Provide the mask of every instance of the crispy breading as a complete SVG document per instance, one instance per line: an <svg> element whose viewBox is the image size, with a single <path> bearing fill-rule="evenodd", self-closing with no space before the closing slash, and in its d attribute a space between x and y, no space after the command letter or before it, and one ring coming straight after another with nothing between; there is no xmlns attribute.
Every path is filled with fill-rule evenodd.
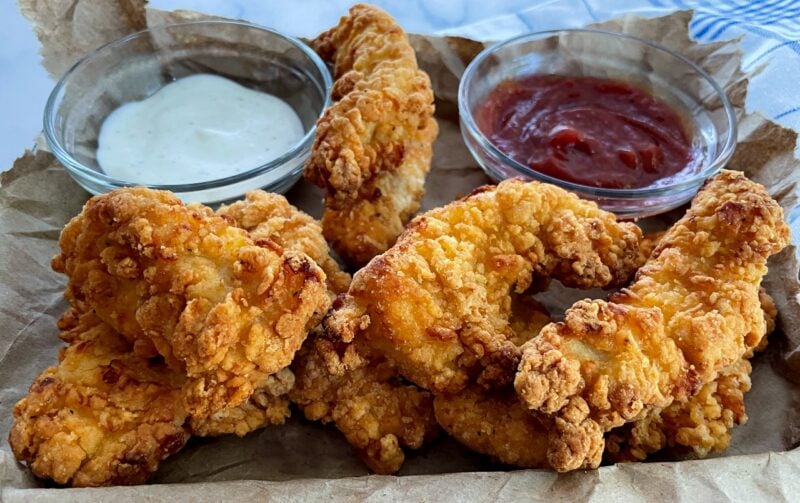
<svg viewBox="0 0 800 503"><path fill-rule="evenodd" d="M355 71L365 75L373 74L379 68L407 67L416 66L416 56L404 31L388 13L372 5L364 4L355 4L349 10L347 16L342 16L336 26L318 35L312 43L313 48L325 60L334 64L334 78L338 80L348 72Z"/></svg>
<svg viewBox="0 0 800 503"><path fill-rule="evenodd" d="M728 447L733 427L747 422L744 395L751 387L750 375L752 368L747 360L743 359L722 370L718 378L704 385L697 394L682 400L676 400L664 409L654 409L643 418L611 431L606 439L606 458L611 461L643 461L648 455L665 448L681 453L690 452L697 457L704 457L710 453L722 451ZM777 309L772 298L760 287L759 298L765 319L766 335L770 334L775 328ZM765 348L768 339L765 335L757 347L757 351ZM752 354L744 354L748 359Z"/></svg>
<svg viewBox="0 0 800 503"><path fill-rule="evenodd" d="M499 462L524 468L548 468L547 451L547 431L522 403L512 389L488 392L479 386L473 385L455 394L437 395L434 400L434 408L437 420L447 433L472 450L489 456Z"/></svg>
<svg viewBox="0 0 800 503"><path fill-rule="evenodd" d="M334 343L320 334L304 346L292 366L297 376L296 386L290 393L290 398L300 406L308 419L334 423L369 468L379 474L395 474L401 467L405 458L403 448L418 449L437 436L438 430L433 412L432 395L412 385L402 382L393 366L386 361L378 360L369 361L359 354L355 344Z"/></svg>
<svg viewBox="0 0 800 503"><path fill-rule="evenodd" d="M246 230L255 243L265 239L270 239L285 249L304 253L313 259L325 272L329 289L335 294L345 292L349 286L351 279L349 274L341 270L340 266L330 255L330 249L322 233L322 228L319 222L309 215L301 211L289 203L284 196L259 190L247 192L244 200L221 206L216 213L231 220L233 224Z"/></svg>
<svg viewBox="0 0 800 503"><path fill-rule="evenodd" d="M334 102L319 121L310 159L305 167L305 176L311 182L326 189L325 212L322 222L325 235L346 262L356 265L362 264L391 246L405 224L417 209L423 194L424 178L430 168L432 145L438 133L438 127L434 118L433 94L428 76L418 68L415 53L403 31L389 15L373 6L358 4L333 28L319 35L311 44L321 57L333 64L335 81L331 97Z"/></svg>
<svg viewBox="0 0 800 503"><path fill-rule="evenodd" d="M640 267L645 264L665 233L667 231L658 231L644 236L640 243L638 263Z"/></svg>
<svg viewBox="0 0 800 503"><path fill-rule="evenodd" d="M631 286L612 295L609 301L579 301L567 311L564 321L546 326L538 337L526 343L514 386L528 407L544 416L550 433L549 462L561 472L582 467L596 467L600 462L604 432L644 416L652 409L667 407L674 399L685 400L759 345L767 327L759 298L759 284L767 271L766 260L788 244L789 232L780 207L761 186L732 171L724 171L709 181L695 198L687 214L666 232Z"/></svg>
<svg viewBox="0 0 800 503"><path fill-rule="evenodd" d="M675 401L665 408L652 410L644 418L611 431L606 438L606 457L612 462L644 460L648 455L667 447L680 451L688 451L699 457L704 457L711 452L721 451L728 447L733 427L747 422L744 399L744 395L751 387L750 374L752 367L748 360L742 359L721 371L718 378L702 386L699 392L688 399Z"/></svg>
<svg viewBox="0 0 800 503"><path fill-rule="evenodd" d="M108 394L122 411L111 414L115 426L144 436L153 431L154 438L138 439L129 432L118 444L108 443L109 449L85 453L79 460L80 451L74 447L95 441L101 433L84 419L78 423L58 408L66 406L59 400L50 400L53 420L22 418L15 427L14 445L19 457L29 461L37 475L76 485L142 483L169 452L157 442L166 427L159 424L150 426L153 416L141 413L139 397L132 397L128 390L96 390L91 387L92 374L74 378L73 388L80 385L80 396L63 384L43 386L35 384L30 395L17 406L28 413L43 410L37 399L63 391L71 399L79 398L89 404L101 404ZM181 442L174 445L173 451L184 444L189 435L212 436L233 433L241 436L256 429L269 425L282 424L289 415L288 392L294 384L294 374L286 367L256 383L254 391L245 403L220 409L207 417L190 417L182 405L182 389L187 378L180 372L151 362L133 350L131 343L102 322L98 316L87 309L87 302L81 298L71 298L73 304L59 321L60 338L73 345L63 351L69 357L66 363L45 373L37 382L41 382L53 372L64 372L66 368L90 368L98 357L115 358L113 366L126 370L125 386L131 386L132 380L152 377L144 369L161 372L164 381L151 383L145 393L167 395L173 404L174 423L180 426ZM306 252L322 263L330 277L329 286L337 291L346 290L349 278L330 257L318 222L288 204L282 196L255 191L246 200L221 209L220 213L251 232L254 241L273 239L274 243L299 252ZM66 432L51 439L42 439L43 435L59 427ZM208 211L200 205L190 205L190 210L203 214ZM123 411L131 407L135 411L123 417ZM169 412L159 412L164 423ZM140 398L145 404L149 397L145 395ZM117 416L128 420L122 424ZM105 419L88 417L99 422ZM137 466L132 460L141 460Z"/></svg>
<svg viewBox="0 0 800 503"><path fill-rule="evenodd" d="M488 391L479 386L472 385L455 394L441 394L434 397L434 409L437 422L450 435L469 448L504 463L525 468L547 468L547 431L533 414L523 405L511 386L504 389ZM539 330L551 321L547 309L528 295L514 295L512 299L510 322L514 335L513 342L518 346L538 335Z"/></svg>
<svg viewBox="0 0 800 503"><path fill-rule="evenodd" d="M769 335L775 330L777 321L778 311L777 307L772 297L767 293L763 287L759 287L759 301L765 317L765 335ZM761 351L766 348L768 341L768 337L763 337L759 343L753 348L753 353ZM752 353L745 353L745 357L750 357Z"/></svg>
<svg viewBox="0 0 800 503"><path fill-rule="evenodd" d="M219 208L217 214L229 219L235 225L246 230L254 241L271 240L286 250L308 254L325 272L330 297L347 290L351 278L330 255L330 249L322 234L322 227L318 221L293 206L282 195L256 190L246 194L245 199ZM241 435L270 424L282 424L290 412L288 394L295 384L294 374L287 367L273 376L269 376L263 385L257 385L255 392L245 404L216 412L212 417L199 421L192 421L192 428L197 434L206 436L232 432Z"/></svg>
<svg viewBox="0 0 800 503"><path fill-rule="evenodd" d="M339 209L327 207L323 215L322 222L324 235L334 248L350 265L361 266L393 245L399 235L403 232L405 225L418 210L424 194L425 176L429 169L433 153L432 140L410 144L406 147L403 162L393 173L381 173L370 183L371 195L357 199ZM427 127L433 138L438 127L432 120Z"/></svg>
<svg viewBox="0 0 800 503"><path fill-rule="evenodd" d="M362 186L380 172L396 169L402 163L405 145L419 141L418 136L433 115L433 95L428 76L417 68L416 56L405 33L388 14L373 6L360 4L352 7L347 16L343 16L337 26L319 35L311 44L321 57L333 64L336 82L332 95L333 103L319 121L311 158L306 166L306 178L329 191L329 204L338 209L345 202L356 198Z"/></svg>
<svg viewBox="0 0 800 503"><path fill-rule="evenodd" d="M185 206L171 193L141 188L126 188L89 199L81 214L69 221L60 238L61 254L53 259L53 268L69 276L67 296L71 301L84 303L102 319L141 348L142 342L155 348L171 366L189 376L183 392L189 412L198 419L223 409L240 405L250 397L257 384L289 364L311 328L316 325L330 304L323 272L307 255L285 250L270 240L255 244L245 232L200 205Z"/></svg>
<svg viewBox="0 0 800 503"><path fill-rule="evenodd" d="M9 442L16 457L28 464L35 475L73 486L90 486L143 483L156 469L162 460L181 449L190 436L184 424L188 415L182 405L181 392L185 376L167 367L157 358L149 360L133 354L132 344L92 314L77 316L71 311L63 323L73 344L61 351L59 364L46 370L33 382L28 395L14 407L14 421L9 436Z"/></svg>
<svg viewBox="0 0 800 503"><path fill-rule="evenodd" d="M348 367L325 339L312 334L292 364L298 379L287 369L292 383L279 390L260 393L260 387L246 405L215 414L214 433L234 431L240 434L262 426L272 411L279 420L286 400L282 395L292 390L289 396L304 412L309 419L335 423L368 466L377 473L395 473L404 461L403 448L418 448L436 432L430 396L410 385L400 383L395 370L385 363L373 364L356 357L355 348L346 351ZM236 225L249 231L254 240L270 239L284 248L307 253L325 269L332 295L347 290L350 278L331 257L320 226L314 219L291 206L282 196L255 191L248 194L245 200L219 209L217 213L232 219ZM253 401L259 398L263 400L259 409ZM198 427L193 420L192 426L196 431ZM232 421L236 430L227 424Z"/></svg>
<svg viewBox="0 0 800 503"><path fill-rule="evenodd" d="M235 434L241 437L253 431L267 426L284 424L286 420L290 415L290 403L287 397L295 382L294 374L289 369L285 368L272 375L267 376L263 382L256 384L254 392L245 403L234 407L230 407L217 411L208 417L200 418L190 418L189 427L192 434L200 436L217 436L227 434Z"/></svg>
<svg viewBox="0 0 800 503"><path fill-rule="evenodd" d="M567 285L580 287L607 286L626 281L635 268L641 231L634 224L617 222L613 215L557 187L535 182L508 180L496 186L484 186L463 199L416 217L391 249L377 257L355 275L349 291L324 322L330 336L345 341L361 339L362 346L394 363L405 378L435 393L457 393L472 380L496 389L511 382L520 356L509 321L512 295L526 292L534 276L557 278Z"/></svg>
<svg viewBox="0 0 800 503"><path fill-rule="evenodd" d="M733 426L746 422L744 395L750 388L750 364L745 360L741 360L722 371L717 379L703 386L697 394L682 401L676 401L663 409L654 409L643 418L610 431L606 438L605 458L612 462L644 460L648 455L667 447L682 453L688 451L699 457L725 449L729 443ZM455 395L439 395L433 400L437 421L453 437L470 448L504 463L526 468L547 468L548 431L535 415L524 406L513 390L490 392L474 385ZM525 295L512 300L512 325L523 338L518 345L533 338L550 320L546 310L539 304ZM769 333L774 329L776 312L774 303L762 288L760 298ZM644 239L656 242L661 237L651 235Z"/></svg>

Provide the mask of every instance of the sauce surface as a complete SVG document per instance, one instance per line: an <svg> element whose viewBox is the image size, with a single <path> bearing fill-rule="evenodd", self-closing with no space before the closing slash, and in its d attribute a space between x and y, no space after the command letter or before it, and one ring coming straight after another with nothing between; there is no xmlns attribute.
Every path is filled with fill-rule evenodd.
<svg viewBox="0 0 800 503"><path fill-rule="evenodd" d="M104 172L112 177L141 184L179 184L209 181L245 172L275 159L301 140L305 133L302 123L294 109L280 98L246 88L226 78L208 74L198 74L175 80L142 101L127 103L112 112L103 122L98 141L97 160Z"/></svg>
<svg viewBox="0 0 800 503"><path fill-rule="evenodd" d="M475 116L478 127L497 148L513 159L539 172L567 181L589 186L620 189L645 187L658 180L678 173L691 163L693 156L692 146L681 116L668 105L640 88L622 81L587 77L569 77L553 75L532 75L519 79L504 81L489 93L484 102L478 105Z"/></svg>

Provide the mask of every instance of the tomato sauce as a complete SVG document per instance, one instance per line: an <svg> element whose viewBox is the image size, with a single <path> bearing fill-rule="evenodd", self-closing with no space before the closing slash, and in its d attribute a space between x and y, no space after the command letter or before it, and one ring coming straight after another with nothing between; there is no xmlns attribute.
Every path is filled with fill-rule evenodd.
<svg viewBox="0 0 800 503"><path fill-rule="evenodd" d="M484 102L478 105L475 115L478 127L497 148L510 157L536 171L567 181L589 186L609 188L639 188L680 172L692 161L694 153L682 116L663 101L628 82L588 77L569 77L553 75L532 75L518 79L504 81L489 93Z"/></svg>

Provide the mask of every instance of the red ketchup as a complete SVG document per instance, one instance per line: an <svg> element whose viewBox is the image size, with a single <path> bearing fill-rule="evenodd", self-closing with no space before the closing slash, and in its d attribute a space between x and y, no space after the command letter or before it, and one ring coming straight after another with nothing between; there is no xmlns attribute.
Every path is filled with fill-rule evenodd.
<svg viewBox="0 0 800 503"><path fill-rule="evenodd" d="M692 161L693 149L681 116L667 104L638 87L623 81L586 77L569 77L553 75L532 75L516 80L508 80L497 86L477 108L476 119L478 127L498 149L513 159L537 171L559 179L589 186L620 189L643 187L683 170Z"/></svg>

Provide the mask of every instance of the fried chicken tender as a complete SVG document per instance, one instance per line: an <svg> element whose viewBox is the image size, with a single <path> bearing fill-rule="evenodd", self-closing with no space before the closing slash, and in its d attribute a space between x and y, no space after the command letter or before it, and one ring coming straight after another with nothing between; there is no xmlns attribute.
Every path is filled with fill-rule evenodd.
<svg viewBox="0 0 800 503"><path fill-rule="evenodd" d="M473 380L488 388L499 388L512 382L520 354L509 321L512 295L526 292L534 276L553 277L572 287L608 286L626 281L635 268L641 231L632 223L618 223L613 215L555 186L509 179L496 186L484 186L463 199L415 218L391 249L377 257L355 275L348 293L324 321L330 337L346 341L359 340L369 353L380 354L397 366L400 373L414 383L435 393L457 393Z"/></svg>
<svg viewBox="0 0 800 503"><path fill-rule="evenodd" d="M221 206L216 213L232 222L236 226L246 230L255 243L270 240L284 249L307 254L325 271L329 295L333 298L337 294L347 290L351 278L330 255L330 249L322 234L322 228L318 221L290 204L282 195L257 190L247 193L244 200ZM295 385L295 374L287 367L275 374L267 377L264 383L257 385L253 394L245 404L217 411L209 418L191 421L193 433L204 436L214 436L233 432L240 436L265 426L283 424L290 414L290 402L287 394Z"/></svg>
<svg viewBox="0 0 800 503"><path fill-rule="evenodd" d="M664 409L654 409L642 419L611 431L606 439L606 458L612 462L644 460L648 455L665 448L670 448L681 453L687 451L698 457L706 457L709 453L722 451L728 447L733 427L747 422L744 395L751 387L750 374L753 368L747 359L742 359L721 371L717 379L704 385L697 394L684 400L676 400ZM775 329L777 309L772 298L761 288L758 293L765 320L767 336ZM767 340L765 335L756 350L765 348ZM751 353L744 356L749 359Z"/></svg>
<svg viewBox="0 0 800 503"><path fill-rule="evenodd" d="M728 447L733 427L747 422L744 395L751 387L750 375L752 368L748 360L742 359L721 371L717 379L704 385L697 394L686 400L675 401L664 409L654 409L642 419L611 431L606 440L606 457L612 462L644 460L648 455L667 447L691 452L698 457L705 457L711 452L722 451Z"/></svg>
<svg viewBox="0 0 800 503"><path fill-rule="evenodd" d="M235 227L203 206L185 206L171 193L142 188L126 188L89 199L81 214L67 224L60 238L61 254L53 259L53 268L68 275L67 299L87 305L106 323L132 341L138 355L162 354L170 366L188 376L184 389L184 399L191 415L200 419L247 401L258 384L288 365L311 329L330 306L323 272L307 255L289 251L268 240L255 244L244 230Z"/></svg>
<svg viewBox="0 0 800 503"><path fill-rule="evenodd" d="M643 418L610 431L607 436L605 458L611 462L644 460L648 455L667 447L683 452L688 451L699 457L726 449L730 441L732 428L747 421L743 396L750 388L750 362L741 360L722 371L717 379L703 386L698 393L684 401L676 401L663 409L654 409ZM547 428L522 403L513 391L488 392L477 386L472 386L456 395L436 395L434 404L437 421L454 438L468 447L504 463L525 468L549 468L547 457ZM526 297L514 301L512 326L519 326L518 333L528 334L531 340L550 320L545 308ZM762 290L759 294L769 334L774 329L777 312L770 296ZM661 236L647 236L644 241L655 239L656 243Z"/></svg>
<svg viewBox="0 0 800 503"><path fill-rule="evenodd" d="M308 419L334 423L368 466L377 473L393 473L399 470L404 460L403 448L418 448L437 433L430 395L411 385L401 383L395 370L385 362L371 363L358 356L354 346L339 345L344 357L340 357L328 340L312 333L291 366L294 372L285 368L286 386L262 394L258 388L246 405L218 414L214 426L215 433L231 431L226 419L232 416L239 434L263 426L262 418L269 418L269 412L273 412L276 419L281 419L286 394L301 408ZM346 291L351 279L330 256L330 251L317 221L290 205L283 196L253 190L243 201L221 207L217 213L232 220L238 226L248 230L253 240L270 239L286 249L307 253L325 270L332 295ZM252 403L257 399L263 400L262 404ZM193 430L198 427L193 421Z"/></svg>
<svg viewBox="0 0 800 503"><path fill-rule="evenodd" d="M403 383L393 366L387 362L378 360L368 361L358 354L356 345L335 344L323 336L317 336L311 344L306 344L293 364L297 378L296 386L290 393L290 398L302 408L307 419L334 423L370 469L379 474L395 474L401 467L405 458L403 448L417 449L437 436L438 430L433 413L432 395L412 385Z"/></svg>
<svg viewBox="0 0 800 503"><path fill-rule="evenodd" d="M246 193L244 200L221 206L216 213L221 216L231 219L232 223L248 232L253 241L257 243L262 240L271 240L286 250L304 253L313 259L325 272L328 286L333 294L343 293L348 289L351 279L350 275L342 270L336 260L331 257L329 247L322 233L322 227L317 220L290 204L284 196L259 190Z"/></svg>
<svg viewBox="0 0 800 503"><path fill-rule="evenodd" d="M488 391L477 385L472 385L457 393L437 395L434 399L434 409L437 422L450 435L462 444L475 451L489 456L503 463L525 468L548 468L547 455L547 431L534 415L523 405L511 386L501 390ZM513 342L519 346L536 336L541 329L551 321L547 309L528 295L515 295L512 299L510 323L515 335Z"/></svg>
<svg viewBox="0 0 800 503"><path fill-rule="evenodd" d="M77 486L92 486L142 483L155 471L162 460L181 449L190 436L184 424L187 416L180 397L185 376L167 367L159 358L148 360L132 353L132 344L92 314L79 315L71 310L62 320L62 337L73 343L61 351L58 365L45 370L33 383L27 396L15 405L9 442L17 459L26 462L36 476L53 479L56 483Z"/></svg>
<svg viewBox="0 0 800 503"><path fill-rule="evenodd" d="M472 385L456 394L437 395L434 400L434 408L437 421L447 433L472 450L489 456L502 463L524 468L549 468L547 457L548 442L547 431L535 416L521 402L512 388L496 392L488 392L479 386Z"/></svg>
<svg viewBox="0 0 800 503"><path fill-rule="evenodd" d="M245 403L235 407L228 407L217 411L208 417L196 418L192 417L189 421L189 427L192 434L199 436L218 436L226 434L235 434L241 437L253 431L269 426L282 425L290 416L290 402L287 396L295 382L295 376L287 367L272 375L267 376L263 382L256 384L254 392Z"/></svg>
<svg viewBox="0 0 800 503"><path fill-rule="evenodd" d="M611 296L609 302L581 300L566 312L564 321L546 326L537 338L525 344L514 387L530 410L540 413L549 430L548 462L559 471L599 466L603 450L603 432L641 418L654 409L667 407L675 400L686 400L759 345L767 326L759 298L759 284L767 271L766 260L788 244L789 232L780 207L761 186L732 171L723 171L704 185L686 214L664 235L632 285Z"/></svg>
<svg viewBox="0 0 800 503"><path fill-rule="evenodd" d="M418 210L424 194L425 177L430 168L430 163L433 153L432 142L439 128L432 120L426 128L432 139L407 145L402 165L390 174L381 172L370 184L372 189L372 196L358 199L340 209L326 208L322 218L324 236L343 259L348 263L355 266L361 266L393 245L404 229L406 224Z"/></svg>
<svg viewBox="0 0 800 503"><path fill-rule="evenodd" d="M438 133L438 127L434 118L433 94L428 76L418 68L415 53L403 31L388 14L372 6L358 4L332 29L319 35L311 44L323 59L333 64L335 81L332 93L334 104L327 109L317 125L317 132L305 173L306 179L326 190L325 211L322 222L325 236L348 264L360 265L387 249L402 231L404 225L418 208L422 197L425 176L430 168L432 145Z"/></svg>

